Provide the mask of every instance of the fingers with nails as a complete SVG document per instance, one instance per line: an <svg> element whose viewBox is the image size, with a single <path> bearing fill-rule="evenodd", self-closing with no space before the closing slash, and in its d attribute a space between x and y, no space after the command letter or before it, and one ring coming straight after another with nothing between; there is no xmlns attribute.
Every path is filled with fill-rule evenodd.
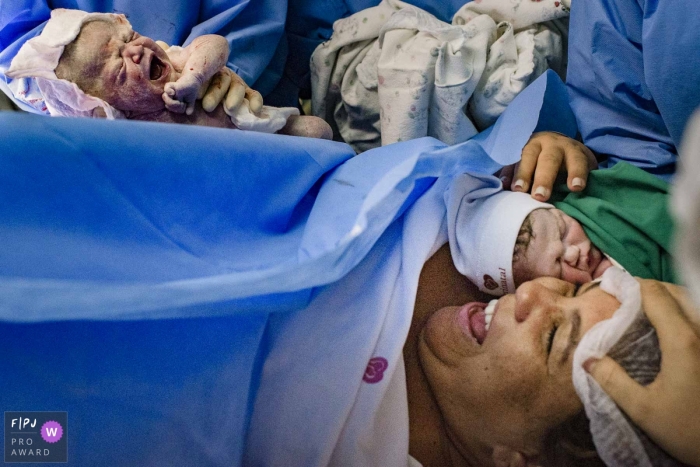
<svg viewBox="0 0 700 467"><path fill-rule="evenodd" d="M558 133L546 132L534 133L523 149L520 163L516 167L511 184L511 190L525 192L532 191L532 196L541 201L547 201L551 195L552 189L558 174L564 169L568 172L567 185L571 191L580 191L585 188L589 171L597 166L594 154L584 145L579 142Z"/></svg>
<svg viewBox="0 0 700 467"><path fill-rule="evenodd" d="M589 360L583 366L606 392L634 422L662 448L682 462L700 467L700 325L697 320L698 312L678 287L651 280L640 280L643 309L657 333L662 354L661 369L655 380L647 386L642 386L629 377L622 367L606 355L599 360Z"/></svg>

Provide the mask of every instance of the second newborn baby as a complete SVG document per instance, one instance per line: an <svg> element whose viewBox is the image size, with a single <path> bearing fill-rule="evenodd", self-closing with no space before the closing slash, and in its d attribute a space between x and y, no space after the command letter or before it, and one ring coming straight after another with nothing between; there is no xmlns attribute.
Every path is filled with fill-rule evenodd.
<svg viewBox="0 0 700 467"><path fill-rule="evenodd" d="M215 35L199 36L186 47L170 47L165 50L156 42L135 32L124 16L109 14L91 14L78 11L56 9L37 41L60 43L55 36L71 36L63 31L72 30L78 35L64 45L54 71L56 79L75 83L84 94L101 99L129 119L191 124L235 129L239 128L329 139L333 138L330 126L320 118L298 115L298 109L261 106L260 95L249 89L246 93L247 99L232 112L226 110L233 106L216 105L228 90L231 79L243 81L225 67L230 50L226 38ZM19 77L37 75L31 66L33 52L38 51L37 55L47 48L34 45L31 40L23 47L25 54L18 54L7 76ZM203 108L201 98L211 80L210 94L217 95L213 100L205 97ZM244 97L228 95L230 100ZM81 99L70 96L67 101ZM62 96L51 96L61 101Z"/></svg>

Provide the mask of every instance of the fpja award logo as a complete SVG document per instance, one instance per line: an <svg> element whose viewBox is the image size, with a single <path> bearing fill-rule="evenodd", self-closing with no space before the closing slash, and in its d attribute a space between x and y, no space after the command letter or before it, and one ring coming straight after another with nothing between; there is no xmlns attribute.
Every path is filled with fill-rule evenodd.
<svg viewBox="0 0 700 467"><path fill-rule="evenodd" d="M5 412L4 422L5 444L4 463L67 463L67 412L30 412Z"/></svg>

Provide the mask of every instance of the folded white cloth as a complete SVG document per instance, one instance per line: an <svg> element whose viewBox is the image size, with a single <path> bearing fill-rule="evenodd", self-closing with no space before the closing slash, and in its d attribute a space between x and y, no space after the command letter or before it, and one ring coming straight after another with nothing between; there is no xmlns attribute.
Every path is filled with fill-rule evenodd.
<svg viewBox="0 0 700 467"><path fill-rule="evenodd" d="M493 0L482 0L467 3L456 12L452 20L452 24L464 25L480 15L487 15L498 23L507 22L514 30L521 30L535 24L560 18L569 13L570 6L561 3L557 0L553 1Z"/></svg>
<svg viewBox="0 0 700 467"><path fill-rule="evenodd" d="M599 322L590 329L581 340L574 354L572 376L575 388L584 405L586 414L590 421L590 429L598 454L607 465L616 467L635 466L642 467L683 465L668 455L649 439L639 428L635 426L589 374L584 370L583 365L589 358L601 358L605 353L618 362L634 380L644 385L651 383L660 370L661 354L656 333L643 312L639 283L628 273L612 266L602 276L601 289L616 297L621 305L610 319Z"/></svg>
<svg viewBox="0 0 700 467"><path fill-rule="evenodd" d="M263 106L258 116L254 114L250 111L248 99L244 99L243 103L230 112L225 107L225 112L230 116L232 123L240 129L266 133L274 133L283 128L286 124L289 117L295 115L300 115L299 109L289 107L285 107L279 108L267 106Z"/></svg>
<svg viewBox="0 0 700 467"><path fill-rule="evenodd" d="M336 22L332 38L317 48L311 59L313 113L334 125L337 132L358 152L378 146L425 136L433 136L450 145L465 141L493 122L518 93L547 68L561 68L563 51L560 34L556 28L542 22L568 15L568 9L558 2L514 2L510 0L485 0L468 3L458 11L451 24L440 21L425 11L397 0L384 0L378 5Z"/></svg>
<svg viewBox="0 0 700 467"><path fill-rule="evenodd" d="M395 12L409 5L399 0L383 0L379 5L359 12L349 17L336 21L333 26L334 31L330 40L319 45L311 56L310 69L312 85L312 113L330 123L335 133L339 133L358 153L381 145L380 109L378 95L378 86L377 65L380 49L377 40L382 27Z"/></svg>
<svg viewBox="0 0 700 467"><path fill-rule="evenodd" d="M464 28L441 22L431 15L415 7L407 7L395 13L381 30L379 38L381 53L377 68L379 79L378 93L381 110L381 135L382 145L413 139L424 136L432 136L450 145L465 141L477 133L477 129L463 110L478 84L486 63L488 46L496 30L496 24L489 16L481 16Z"/></svg>

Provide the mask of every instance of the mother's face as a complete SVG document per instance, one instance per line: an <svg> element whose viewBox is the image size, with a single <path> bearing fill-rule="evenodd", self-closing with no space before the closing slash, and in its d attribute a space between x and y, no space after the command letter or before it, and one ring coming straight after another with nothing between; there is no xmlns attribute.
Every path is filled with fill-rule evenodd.
<svg viewBox="0 0 700 467"><path fill-rule="evenodd" d="M501 298L498 302L488 332L484 335L482 329L484 304L468 304L463 307L448 307L439 310L428 320L421 335L419 346L420 360L438 404L450 439L464 457L481 466L491 458L494 446L506 447L528 457L537 455L546 431L562 422L582 409L571 379L573 353L581 337L593 324L610 317L619 305L617 300L592 283L584 285L576 293L573 285L553 278L540 278L520 286L515 293Z"/></svg>

